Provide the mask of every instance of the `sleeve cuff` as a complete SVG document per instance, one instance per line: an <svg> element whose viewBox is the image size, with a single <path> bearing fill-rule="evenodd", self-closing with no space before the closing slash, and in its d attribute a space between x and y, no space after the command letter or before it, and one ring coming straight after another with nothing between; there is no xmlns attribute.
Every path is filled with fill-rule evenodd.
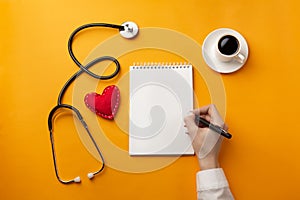
<svg viewBox="0 0 300 200"><path fill-rule="evenodd" d="M196 180L197 182L197 191L202 191L206 190L217 189L221 188L228 187L228 183L223 170L220 168L215 168L217 169L212 169L200 171L197 174Z"/></svg>

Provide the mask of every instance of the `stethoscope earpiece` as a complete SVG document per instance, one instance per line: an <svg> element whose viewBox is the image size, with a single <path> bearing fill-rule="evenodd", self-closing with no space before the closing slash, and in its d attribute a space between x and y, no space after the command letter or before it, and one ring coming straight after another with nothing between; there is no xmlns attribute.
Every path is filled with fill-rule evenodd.
<svg viewBox="0 0 300 200"><path fill-rule="evenodd" d="M54 166L55 171L57 179L62 183L66 184L74 182L77 183L81 182L81 180L79 176L75 178L72 180L67 181L61 179L58 172L56 155L55 150L54 141L53 130L53 126L52 121L55 115L56 111L62 108L68 109L74 112L84 128L88 134L96 149L101 159L102 163L102 164L101 168L97 171L92 173L88 173L89 180L90 179L94 177L94 176L104 170L105 164L104 158L99 148L89 130L88 126L84 120L78 109L70 105L66 104L59 104L52 109L48 117L48 126L50 134L50 139L51 143L52 151Z"/></svg>
<svg viewBox="0 0 300 200"><path fill-rule="evenodd" d="M78 175L74 180L75 183L80 183L81 181L81 179Z"/></svg>
<svg viewBox="0 0 300 200"><path fill-rule="evenodd" d="M94 177L94 173L88 173L87 176L90 180L91 179Z"/></svg>

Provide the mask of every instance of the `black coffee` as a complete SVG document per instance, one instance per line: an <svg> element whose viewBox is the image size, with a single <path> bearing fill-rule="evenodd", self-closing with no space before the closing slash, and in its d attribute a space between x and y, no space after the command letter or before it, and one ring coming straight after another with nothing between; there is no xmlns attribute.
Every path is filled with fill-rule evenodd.
<svg viewBox="0 0 300 200"><path fill-rule="evenodd" d="M239 43L237 39L233 36L229 35L225 35L219 40L218 44L218 48L221 53L225 55L230 55L235 54L239 47Z"/></svg>

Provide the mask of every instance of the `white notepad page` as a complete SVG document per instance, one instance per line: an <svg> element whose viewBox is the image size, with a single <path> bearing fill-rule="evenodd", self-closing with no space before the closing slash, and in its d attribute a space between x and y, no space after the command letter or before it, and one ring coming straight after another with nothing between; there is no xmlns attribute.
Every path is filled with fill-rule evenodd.
<svg viewBox="0 0 300 200"><path fill-rule="evenodd" d="M186 131L183 119L193 108L193 73L191 65L136 65L130 67L130 91L129 136L129 155L180 155L184 154L193 155L194 153L189 136L185 133Z"/></svg>

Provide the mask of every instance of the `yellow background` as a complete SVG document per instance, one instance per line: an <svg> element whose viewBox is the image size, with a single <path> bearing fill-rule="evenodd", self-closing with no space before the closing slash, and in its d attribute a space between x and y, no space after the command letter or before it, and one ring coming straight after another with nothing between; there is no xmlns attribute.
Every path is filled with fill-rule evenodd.
<svg viewBox="0 0 300 200"><path fill-rule="evenodd" d="M178 0L168 1L161 0L145 1L104 0L66 1L0 0L0 89L1 93L0 116L0 156L1 160L0 175L0 199L170 199L196 199L195 174L199 169L195 157L182 157L172 164L158 171L139 174L126 173L109 167L92 181L87 180L86 173L97 170L99 163L86 152L76 134L71 114L61 114L56 122L57 132L56 142L59 159L59 167L64 178L80 175L84 181L80 184L62 185L57 181L54 173L47 122L48 113L56 103L57 96L64 82L78 69L68 56L67 49L67 41L70 33L80 25L91 22L105 22L119 24L129 20L134 21L141 27L159 27L171 29L185 34L201 44L208 33L217 28L228 27L239 31L247 40L251 53L245 66L236 73L221 75L226 91L226 120L233 135L233 139L224 141L220 162L225 171L233 193L236 199L300 199L298 188L300 175L298 114L300 110L299 97L299 68L298 64L300 40L299 35L300 4L297 0L207 1ZM115 34L115 30L98 30L83 33L80 39L76 40L75 49L79 59L83 60L98 43ZM200 106L209 103L209 94L201 84L201 76L195 74L195 86ZM157 60L172 60L172 55L165 55L144 50ZM118 140L115 135L111 135L112 140L122 148L127 149L126 136ZM124 56L120 60L125 73L131 63ZM69 90L65 102L70 102L71 94ZM102 122L108 127L114 122ZM112 127L112 132L119 130Z"/></svg>

